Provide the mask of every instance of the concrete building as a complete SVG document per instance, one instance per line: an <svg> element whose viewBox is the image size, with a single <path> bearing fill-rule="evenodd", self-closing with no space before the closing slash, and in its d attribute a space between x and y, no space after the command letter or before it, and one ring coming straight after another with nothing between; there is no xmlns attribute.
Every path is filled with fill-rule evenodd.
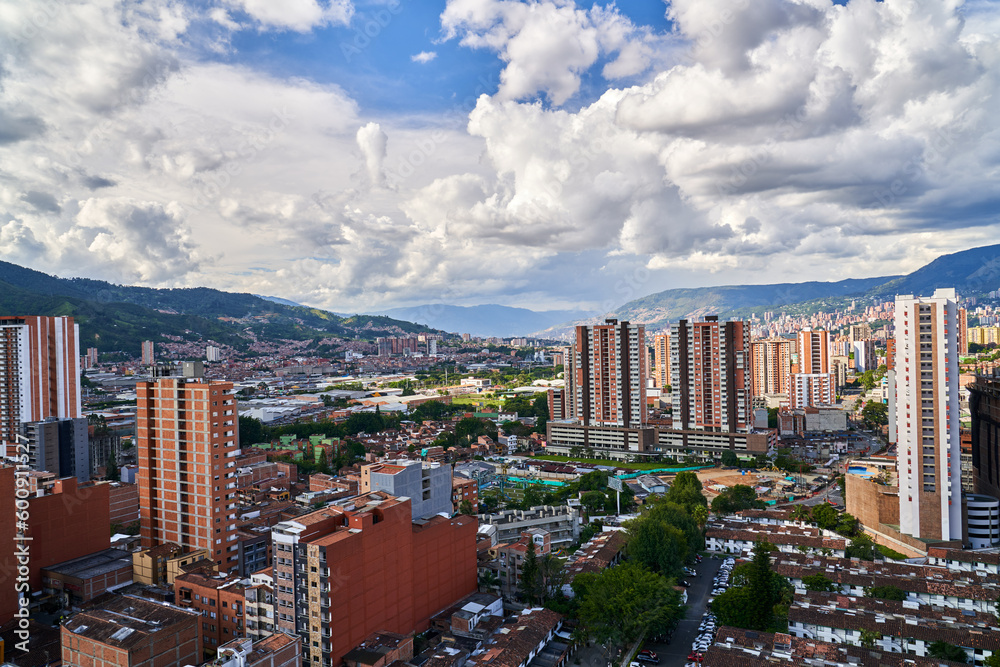
<svg viewBox="0 0 1000 667"><path fill-rule="evenodd" d="M508 599L513 599L517 597L523 568L528 549L529 542L534 545L535 555L539 558L551 553L551 538L547 531L537 528L533 528L522 533L517 541L501 543L490 549L490 554L496 564L500 590L503 596Z"/></svg>
<svg viewBox="0 0 1000 667"><path fill-rule="evenodd" d="M832 373L794 373L791 377L789 404L792 409L811 407L829 406L835 403L836 397L835 385Z"/></svg>
<svg viewBox="0 0 1000 667"><path fill-rule="evenodd" d="M653 386L663 388L669 386L671 381L670 348L670 333L662 333L654 335L653 343L654 359Z"/></svg>
<svg viewBox="0 0 1000 667"><path fill-rule="evenodd" d="M207 549L224 572L236 567L237 550L235 530L236 518L235 458L239 451L236 405L231 382L189 382L176 378L165 378L155 382L137 383L137 438L142 545L146 548L169 542L196 549Z"/></svg>
<svg viewBox="0 0 1000 667"><path fill-rule="evenodd" d="M82 416L79 380L81 373L79 338L79 328L72 317L25 316L21 317L0 317L0 444L7 444L9 457L17 454L14 443L23 423L40 421L51 417L70 419Z"/></svg>
<svg viewBox="0 0 1000 667"><path fill-rule="evenodd" d="M978 494L966 494L965 500L968 536L969 543L973 549L982 549L991 547L1000 542L1000 500L994 497Z"/></svg>
<svg viewBox="0 0 1000 667"><path fill-rule="evenodd" d="M155 349L153 341L143 341L141 345L141 362L143 366L152 366L155 362Z"/></svg>
<svg viewBox="0 0 1000 667"><path fill-rule="evenodd" d="M495 526L497 530L497 543L508 543L517 541L523 533L535 528L547 531L553 550L575 543L579 537L579 511L575 508L563 505L561 506L540 506L525 510L506 510L493 514L479 514L479 523L483 526Z"/></svg>
<svg viewBox="0 0 1000 667"><path fill-rule="evenodd" d="M969 391L969 405L971 416L971 447L974 488L977 493L1000 498L1000 376L978 376L975 381L967 386Z"/></svg>
<svg viewBox="0 0 1000 667"><path fill-rule="evenodd" d="M278 633L258 641L248 638L235 639L219 647L217 658L202 667L301 667L301 638L283 633Z"/></svg>
<svg viewBox="0 0 1000 667"><path fill-rule="evenodd" d="M37 471L47 471L53 473L58 477L74 476L82 483L90 481L91 475L88 429L88 420L83 417L61 419L53 416L42 421L23 422L19 431L28 441L28 466Z"/></svg>
<svg viewBox="0 0 1000 667"><path fill-rule="evenodd" d="M133 576L136 582L153 586L172 586L177 576L186 572L188 567L203 560L210 559L210 549L201 549L191 550L174 543L164 543L153 547L137 551L132 554L133 564Z"/></svg>
<svg viewBox="0 0 1000 667"><path fill-rule="evenodd" d="M962 539L959 385L957 338L957 305L955 289L938 289L932 297L897 296L895 304L895 412L898 443L899 511L899 531L923 540L947 540Z"/></svg>
<svg viewBox="0 0 1000 667"><path fill-rule="evenodd" d="M857 373L862 373L870 370L875 371L878 366L878 358L876 348L876 341L871 339L858 340L853 343L852 348L854 356L854 368Z"/></svg>
<svg viewBox="0 0 1000 667"><path fill-rule="evenodd" d="M584 426L599 426L635 428L644 426L647 420L646 393L646 346L643 326L609 319L604 325L576 326L576 341L570 355L570 367L566 377L571 416Z"/></svg>
<svg viewBox="0 0 1000 667"><path fill-rule="evenodd" d="M206 362L218 362L222 360L222 352L221 348L209 344L206 348Z"/></svg>
<svg viewBox="0 0 1000 667"><path fill-rule="evenodd" d="M793 347L793 340L779 338L752 341L751 346L751 382L752 396L756 397L771 394L789 394L789 376L791 372L791 363Z"/></svg>
<svg viewBox="0 0 1000 667"><path fill-rule="evenodd" d="M197 612L201 618L201 631L203 648L207 657L214 655L220 647L234 639L246 636L246 599L244 579L234 576L215 575L214 573L188 572L177 576L173 584L175 601L178 606Z"/></svg>
<svg viewBox="0 0 1000 667"><path fill-rule="evenodd" d="M872 339L872 330L870 324L866 323L860 323L849 326L849 341L851 346L858 340Z"/></svg>
<svg viewBox="0 0 1000 667"><path fill-rule="evenodd" d="M106 550L42 568L42 584L44 592L61 597L65 606L76 606L88 602L112 589L132 582L132 557L128 552L117 549Z"/></svg>
<svg viewBox="0 0 1000 667"><path fill-rule="evenodd" d="M409 499L392 497L383 492L371 492L276 525L272 528L277 629L303 637L304 664L341 666L344 656L373 632L379 631L407 634L427 630L431 617L477 589L476 521L474 517L412 519Z"/></svg>
<svg viewBox="0 0 1000 667"><path fill-rule="evenodd" d="M561 387L547 389L547 398L550 420L562 420L570 418L570 409L567 400L567 393L565 389Z"/></svg>
<svg viewBox="0 0 1000 667"><path fill-rule="evenodd" d="M416 337L378 337L376 341L378 352L378 356L410 356L419 352L419 339Z"/></svg>
<svg viewBox="0 0 1000 667"><path fill-rule="evenodd" d="M167 665L196 665L201 663L202 657L199 618L196 614L171 606L131 596L114 597L99 609L91 609L77 613L61 626L62 663L63 667L161 667Z"/></svg>
<svg viewBox="0 0 1000 667"><path fill-rule="evenodd" d="M419 461L399 460L390 462L365 465L361 466L361 480L359 491L364 494L374 491L382 491L392 496L409 498L413 520L439 514L449 515L453 512L452 499L452 469L450 464L426 463Z"/></svg>
<svg viewBox="0 0 1000 667"><path fill-rule="evenodd" d="M750 327L742 321L719 322L716 316L707 316L704 322L681 321L673 328L671 340L672 388L672 417L674 430L698 430L723 433L749 433L752 429L752 416L750 358Z"/></svg>

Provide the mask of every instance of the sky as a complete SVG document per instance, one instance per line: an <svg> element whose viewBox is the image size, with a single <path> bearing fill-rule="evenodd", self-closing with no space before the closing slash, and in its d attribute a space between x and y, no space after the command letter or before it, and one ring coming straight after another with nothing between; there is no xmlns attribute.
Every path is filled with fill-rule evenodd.
<svg viewBox="0 0 1000 667"><path fill-rule="evenodd" d="M622 0L618 3L502 0L0 0L0 259L47 272L156 287L204 286L275 296L344 313L429 303L510 305L537 309L609 310L639 296L676 287L828 280L908 273L939 255L1000 241L1000 3L983 0L847 0Z"/></svg>

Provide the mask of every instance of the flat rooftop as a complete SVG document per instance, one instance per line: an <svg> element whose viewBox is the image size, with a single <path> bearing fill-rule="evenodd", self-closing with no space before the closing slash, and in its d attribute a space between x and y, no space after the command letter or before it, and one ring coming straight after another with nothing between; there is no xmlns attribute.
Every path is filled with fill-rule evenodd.
<svg viewBox="0 0 1000 667"><path fill-rule="evenodd" d="M119 569L132 567L132 557L131 553L118 549L108 549L41 569L42 571L83 579L101 576Z"/></svg>

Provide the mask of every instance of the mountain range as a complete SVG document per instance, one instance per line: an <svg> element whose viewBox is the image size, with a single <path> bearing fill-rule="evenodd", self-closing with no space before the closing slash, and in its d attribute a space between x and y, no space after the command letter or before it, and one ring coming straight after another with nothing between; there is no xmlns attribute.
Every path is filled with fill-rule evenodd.
<svg viewBox="0 0 1000 667"><path fill-rule="evenodd" d="M589 312L574 310L533 311L528 309L491 304L472 306L459 306L440 304L426 304L419 306L396 308L379 312L383 315L422 324L437 329L486 337L507 337L524 336L562 323L587 317Z"/></svg>
<svg viewBox="0 0 1000 667"><path fill-rule="evenodd" d="M96 347L102 352L121 351L137 356L142 340L165 341L164 334L192 341L213 340L245 351L254 339L275 341L280 339L303 340L333 337L362 339L431 331L428 327L381 316L360 315L344 317L319 309L271 301L251 294L226 292L209 288L163 289L117 285L103 281L80 278L60 278L0 260L0 313L11 315L73 315L81 327L81 348Z"/></svg>

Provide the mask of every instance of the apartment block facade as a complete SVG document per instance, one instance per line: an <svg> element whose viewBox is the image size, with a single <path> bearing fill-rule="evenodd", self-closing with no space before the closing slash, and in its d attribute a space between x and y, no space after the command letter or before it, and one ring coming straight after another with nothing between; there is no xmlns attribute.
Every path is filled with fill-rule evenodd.
<svg viewBox="0 0 1000 667"><path fill-rule="evenodd" d="M140 521L142 544L146 548L169 542L195 549L207 549L222 571L227 572L236 566L238 547L236 541L236 505L235 458L239 451L236 401L232 394L232 384L224 382L188 382L181 378L165 378L155 382L137 383L137 442L139 470L137 476L141 505Z"/></svg>
<svg viewBox="0 0 1000 667"><path fill-rule="evenodd" d="M88 420L84 417L62 419L51 417L41 421L23 422L19 431L27 440L29 452L28 465L34 470L54 473L58 477L75 476L81 484L91 479L91 473L88 430Z"/></svg>
<svg viewBox="0 0 1000 667"><path fill-rule="evenodd" d="M752 396L757 397L772 394L789 394L789 376L791 372L791 363L794 342L789 339L773 338L755 341L751 342L751 359L752 373L751 378Z"/></svg>
<svg viewBox="0 0 1000 667"><path fill-rule="evenodd" d="M832 373L797 373L791 375L791 383L789 395L789 404L792 409L827 406L831 405L835 402L836 394L836 382Z"/></svg>
<svg viewBox="0 0 1000 667"><path fill-rule="evenodd" d="M82 416L79 380L81 371L79 337L79 328L72 317L25 316L21 317L0 317L0 443L8 445L8 455L15 456L15 448L9 444L15 441L23 423L43 420L50 417L65 418L77 418Z"/></svg>
<svg viewBox="0 0 1000 667"><path fill-rule="evenodd" d="M647 423L646 389L647 360L644 326L610 319L604 325L576 326L576 341L570 352L570 367L566 377L570 417L585 426L642 427Z"/></svg>
<svg viewBox="0 0 1000 667"><path fill-rule="evenodd" d="M674 430L700 430L724 433L749 432L752 427L751 396L752 392L750 361L750 326L742 321L720 321L714 316L708 316L701 322L682 320L672 330L671 345L672 367L672 417Z"/></svg>
<svg viewBox="0 0 1000 667"><path fill-rule="evenodd" d="M428 463L417 461L402 460L361 466L359 493L363 494L375 491L383 491L392 496L409 498L413 520L441 513L452 514L452 469L450 464Z"/></svg>
<svg viewBox="0 0 1000 667"><path fill-rule="evenodd" d="M927 540L945 540L962 539L961 464L959 402L958 306L955 289L937 289L931 297L897 296L895 303L895 414L898 443L897 467L899 480L900 531L916 538Z"/></svg>
<svg viewBox="0 0 1000 667"><path fill-rule="evenodd" d="M671 380L670 351L670 333L661 333L654 336L653 341L654 359L653 386L662 388L670 385Z"/></svg>
<svg viewBox="0 0 1000 667"><path fill-rule="evenodd" d="M303 663L311 666L340 667L344 656L375 630L404 634L427 629L431 617L477 589L476 518L464 516L412 520L410 500L397 498L383 492L372 492L278 524L272 528L277 629L303 638Z"/></svg>

